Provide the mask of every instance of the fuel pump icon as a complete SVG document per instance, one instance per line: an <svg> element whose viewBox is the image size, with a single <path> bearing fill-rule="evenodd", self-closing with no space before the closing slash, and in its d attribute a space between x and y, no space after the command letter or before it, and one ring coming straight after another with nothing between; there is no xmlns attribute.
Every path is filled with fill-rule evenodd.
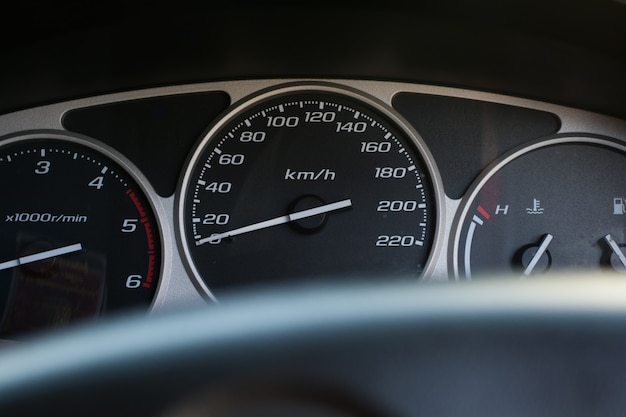
<svg viewBox="0 0 626 417"><path fill-rule="evenodd" d="M614 202L613 213L615 215L622 215L626 213L626 202L623 198L617 197L619 198L614 198Z"/></svg>

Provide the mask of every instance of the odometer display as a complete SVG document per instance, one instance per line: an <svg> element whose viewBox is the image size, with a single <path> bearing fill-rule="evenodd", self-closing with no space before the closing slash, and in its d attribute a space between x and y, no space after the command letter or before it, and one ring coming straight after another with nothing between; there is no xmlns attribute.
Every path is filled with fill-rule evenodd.
<svg viewBox="0 0 626 417"><path fill-rule="evenodd" d="M208 294L234 286L300 281L367 279L416 279L424 273L433 245L437 220L436 175L420 139L383 105L355 93L328 86L291 86L260 95L241 104L208 132L192 156L189 169L184 177L179 205L180 229L190 269Z"/></svg>

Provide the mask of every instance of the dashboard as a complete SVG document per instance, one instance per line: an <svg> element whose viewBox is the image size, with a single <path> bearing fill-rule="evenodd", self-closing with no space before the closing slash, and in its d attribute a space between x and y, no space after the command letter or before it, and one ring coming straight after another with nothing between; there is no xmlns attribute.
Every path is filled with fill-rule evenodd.
<svg viewBox="0 0 626 417"><path fill-rule="evenodd" d="M384 9L372 4L358 8L267 5L263 23L253 19L258 7L239 6L198 9L212 18L209 26L193 26L193 15L178 9L170 11L180 19L168 19L162 10L151 10L146 20L135 19L145 10L131 6L127 18L73 8L54 9L63 25L48 25L44 9L35 14L32 35L8 47L15 64L5 67L0 122L0 161L4 188L12 197L3 204L4 223L1 300L3 338L130 309L154 312L178 306L218 301L223 293L278 285L308 285L318 283L464 281L504 274L519 279L563 271L621 271L626 269L624 221L626 202L622 184L626 135L619 33L598 31L590 37L520 30L517 19L502 11L502 20L470 32L457 13L465 11L484 23L491 15L480 4L476 10L456 9L447 13L440 7L399 3ZM243 28L217 43L234 10ZM610 8L624 9L611 3L590 9L571 7L572 18ZM334 30L310 36L307 25L324 20ZM272 29L279 23L286 32L300 26L299 35L288 40ZM53 44L60 46L42 68L36 64ZM267 38L256 45L248 34L262 27ZM359 26L378 21L375 37L362 32ZM577 47L575 70L563 60ZM198 52L203 39L213 48L210 54ZM70 10L87 19L80 26L71 18ZM577 62L595 55L593 69ZM200 72L219 81L193 81ZM498 49L504 38L516 47ZM350 16L360 16L352 25L343 24ZM540 44L538 36L549 38L553 44ZM569 79L556 76L567 68ZM536 57L546 58L535 70ZM80 65L72 64L80 50Z"/></svg>
<svg viewBox="0 0 626 417"><path fill-rule="evenodd" d="M326 282L417 282L480 279L495 273L524 278L562 270L626 270L623 189L626 123L616 118L541 102L476 91L416 84L357 80L281 79L213 82L140 90L69 101L4 115L0 120L4 186L14 198L4 204L3 321L6 334L65 324L77 319L139 308L152 312L179 305L219 301L221 293L278 285L303 285ZM49 316L42 322L31 306L40 304Z"/></svg>
<svg viewBox="0 0 626 417"><path fill-rule="evenodd" d="M506 368L518 375L544 375L546 382L570 377L555 357L579 363L569 347L603 356L604 329L620 331L619 319L609 313L623 310L618 281L601 290L604 297L575 284L564 298L562 288L495 290L486 296L466 285L496 282L545 283L553 273L580 273L606 278L626 272L626 31L626 8L622 2L485 2L461 2L342 2L290 5L279 2L159 7L138 2L124 6L18 5L16 27L2 26L3 65L0 71L0 181L6 197L0 204L0 337L8 355L0 385L18 402L38 380L37 372L58 366L59 388L101 372L121 404L142 404L134 415L158 415L186 387L202 385L207 375L235 380L250 369L281 377L306 368L307 382L330 379L381 406L385 411L360 410L357 415L416 415L411 390L463 392L452 416L471 404L493 415L511 414L518 390L511 388L498 407L488 408L480 398L499 387ZM58 412L82 413L120 413L103 398L91 401L95 386L85 384L86 400L57 401ZM99 332L91 339L86 335L77 349L39 343L37 336L53 337L74 329ZM111 323L139 313L123 334L94 322ZM553 334L547 354L534 363L535 342ZM423 399L421 415L443 409L441 403ZM600 374L592 358L584 366L590 381ZM495 379L468 378L480 367ZM175 371L164 358L189 360ZM198 315L175 316L191 306L203 309ZM409 354L424 347L432 363ZM598 344L572 344L582 333ZM145 381L160 381L158 400ZM498 317L495 336L483 324ZM509 323L527 323L512 336ZM259 360L243 346L259 346ZM582 324L581 333L558 333ZM63 378L66 361L75 378ZM181 386L172 387L167 375L175 375ZM128 383L115 380L114 372L128 376ZM619 358L617 346L603 360ZM155 362L164 363L163 372L151 371ZM562 412L557 394L551 411ZM164 327L153 320L172 316ZM449 333L458 349L447 349ZM411 385L425 368L424 381ZM479 362L471 355L485 347ZM586 308L602 314L586 318ZM229 304L240 293L249 297ZM201 345L213 355L198 354ZM136 388L142 399L129 398Z"/></svg>

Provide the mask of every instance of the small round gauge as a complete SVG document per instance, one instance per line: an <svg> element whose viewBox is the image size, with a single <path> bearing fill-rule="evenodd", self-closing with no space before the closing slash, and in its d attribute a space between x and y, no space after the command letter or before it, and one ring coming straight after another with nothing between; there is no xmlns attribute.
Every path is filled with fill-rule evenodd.
<svg viewBox="0 0 626 417"><path fill-rule="evenodd" d="M604 269L626 272L626 147L622 144L606 138L568 135L555 137L513 152L491 167L473 186L462 206L455 235L453 251L453 267L457 278L473 279L510 273L512 277L532 277L557 271L592 270Z"/></svg>
<svg viewBox="0 0 626 417"><path fill-rule="evenodd" d="M286 86L263 93L239 104L204 136L191 158L188 170L183 177L178 205L180 234L189 267L208 296L227 288L277 282L307 282L330 279L336 281L356 279L416 279L425 274L433 249L441 204L440 183L430 156L418 135L384 105L355 91L324 84Z"/></svg>
<svg viewBox="0 0 626 417"><path fill-rule="evenodd" d="M42 131L3 139L0 145L0 188L5 195L1 207L2 232L0 239L0 336L9 337L30 331L63 325L81 319L95 317L104 313L125 309L149 308L159 280L162 259L159 226L144 187L122 167L127 165L104 147L77 137L50 131Z"/></svg>

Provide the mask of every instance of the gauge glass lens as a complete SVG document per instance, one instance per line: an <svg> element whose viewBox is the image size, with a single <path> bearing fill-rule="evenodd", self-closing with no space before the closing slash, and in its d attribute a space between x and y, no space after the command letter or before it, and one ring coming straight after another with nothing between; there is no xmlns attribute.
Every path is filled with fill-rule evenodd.
<svg viewBox="0 0 626 417"><path fill-rule="evenodd" d="M133 308L147 309L152 301L160 274L161 252L160 234L150 203L138 183L113 158L75 138L52 138L45 134L40 137L8 140L0 149L0 187L6 197L2 203L0 246L1 255L0 266L0 336L7 337L35 330L59 326L81 319L92 318L104 313Z"/></svg>
<svg viewBox="0 0 626 417"><path fill-rule="evenodd" d="M239 106L219 125L213 128L201 142L184 179L180 205L180 227L190 268L204 289L211 294L222 289L275 282L306 282L324 280L381 279L417 279L426 267L433 244L436 227L437 207L432 172L424 157L425 149L419 140L382 106L331 88L324 91L308 88L297 89L278 91Z"/></svg>
<svg viewBox="0 0 626 417"><path fill-rule="evenodd" d="M457 228L455 270L459 278L473 279L509 273L515 278L534 277L557 271L592 270L626 271L626 150L622 144L599 138L560 137L537 144L512 154L481 178L463 207L463 217Z"/></svg>

